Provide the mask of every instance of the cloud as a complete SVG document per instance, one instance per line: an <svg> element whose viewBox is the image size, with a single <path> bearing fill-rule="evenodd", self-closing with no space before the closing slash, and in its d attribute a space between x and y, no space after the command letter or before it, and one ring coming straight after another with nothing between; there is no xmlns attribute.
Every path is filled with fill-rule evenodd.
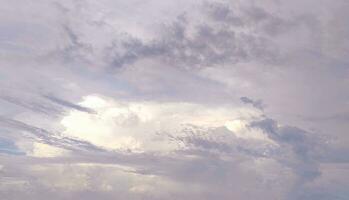
<svg viewBox="0 0 349 200"><path fill-rule="evenodd" d="M0 195L6 199L142 199L243 199L278 199L282 200L345 199L348 194L348 125L347 121L348 103L347 20L348 3L343 0L274 1L186 0L170 1L151 0L146 3L137 0L121 1L109 0L93 1L89 0L31 1L24 2L4 0L0 15L0 156Z"/></svg>
<svg viewBox="0 0 349 200"><path fill-rule="evenodd" d="M60 112L59 109L51 105L46 104L46 106L44 103L30 102L29 100L29 102L24 99L20 99L15 97L7 96L0 96L1 100L17 105L30 110L34 112L37 112L42 113L48 115L56 115Z"/></svg>
<svg viewBox="0 0 349 200"><path fill-rule="evenodd" d="M227 106L218 106L206 107L200 104L186 103L135 102L116 101L98 96L87 96L80 104L90 109L94 109L97 113L95 114L72 111L62 119L61 123L65 128L65 135L82 139L110 149L119 149L141 150L150 148L156 150L158 145L162 145L151 142L156 133L161 132L168 132L172 133L181 131L182 127L188 124L206 127L212 127L225 126L226 123L236 118L249 118L255 115L258 117L259 112L252 109L240 108L240 109ZM239 110L243 110L243 114L239 113Z"/></svg>
<svg viewBox="0 0 349 200"><path fill-rule="evenodd" d="M255 101L250 99L251 98L245 97L241 97L240 100L245 103L248 104L252 104L253 107L254 105L254 107L262 110L264 109L263 102L260 100Z"/></svg>
<svg viewBox="0 0 349 200"><path fill-rule="evenodd" d="M82 177L96 177L97 175L89 175L93 169L105 169L116 165L127 169L123 170L117 169L116 173L130 173L139 178L144 177L156 177L158 181L170 184L172 188L163 189L161 193L156 193L148 183L141 182L142 186L128 185L130 193L125 195L130 198L135 194L148 197L171 198L162 192L179 187L175 194L182 195L186 198L202 198L202 193L212 198L228 199L234 197L244 198L261 196L265 198L293 198L303 189L303 185L310 183L320 175L318 161L316 155L317 146L326 144L317 143L312 134L295 127L280 125L275 121L260 114L260 110L253 108L250 116L245 116L245 124L238 127L234 123L229 126L226 122L242 113L233 109L228 112L220 108L203 109L202 105L178 104L156 104L151 102L135 103L116 102L112 99L96 96L88 96L79 105L94 109L97 113L80 112L73 108L62 121L67 131L61 139L49 137L50 132L10 120L2 120L3 124L10 124L19 130L25 130L30 132L47 144L69 150L78 154L69 156L60 154L55 149L36 148L33 153L33 157L51 157L57 160L38 160L33 162L33 168L25 173L41 172L36 176L43 176L44 180L51 178L46 173L52 170L65 169L65 156L74 165L74 169L87 170L85 174L74 178L76 182L67 184L66 179L58 180L54 186L41 181L38 189L44 187L68 190L73 194L80 191L91 192L95 195L107 195L105 198L117 191L113 182L104 178L103 187L91 189L91 184L98 184ZM148 136L143 138L139 135L134 138L145 144L149 141L152 148L142 148L140 152L134 150L131 144L123 143L124 148L109 149L103 152L89 146L96 145L107 148L111 147L106 141L120 141L124 134L131 136L133 132ZM94 123L87 122L84 127L73 122L82 131L77 130L71 131L69 125L63 121L68 120L75 115L80 120L85 117L94 117ZM98 133L98 137L92 138L85 134L77 135L68 135L74 133L86 133L86 130L92 130L91 134ZM78 151L80 144L88 144L84 140L92 142L85 148L85 154ZM184 192L183 186L197 188L197 192ZM276 172L288 178L279 180L279 175L273 177L266 174ZM240 184L230 188L236 179L241 180ZM80 163L90 163L88 168L81 168ZM243 131L251 137L242 137L238 134ZM253 136L255 134L266 134L263 139ZM30 188L34 186L34 182L28 179ZM123 134L120 128L130 127ZM290 191L294 189L295 193L288 194L284 187ZM116 132L104 132L108 127ZM275 187L272 193L265 187ZM249 108L243 108L245 115ZM108 138L103 142L99 142L104 137ZM99 171L98 176L105 176ZM99 126L96 130L91 126ZM138 125L141 132L137 133ZM73 171L74 176L78 173ZM107 123L110 119L112 123ZM154 126L157 122L159 126ZM46 133L44 138L42 133ZM57 176L52 179L57 180Z"/></svg>
<svg viewBox="0 0 349 200"><path fill-rule="evenodd" d="M89 143L84 141L80 141L73 138L71 138L61 137L61 135L56 133L50 132L44 129L29 125L19 121L2 117L1 116L0 121L0 122L3 126L12 130L23 132L23 137L27 137L28 139L32 139L35 141L41 142L45 144L52 145L57 147L64 148L71 150L80 150L89 149L97 151L101 151L103 150ZM18 135L22 134L17 132L16 134ZM32 135L27 135L24 133L28 133Z"/></svg>
<svg viewBox="0 0 349 200"><path fill-rule="evenodd" d="M71 108L84 112L90 113L94 113L95 112L91 109L80 106L64 100L60 99L56 97L47 95L48 96L43 96L46 98L52 101L53 102L63 106Z"/></svg>

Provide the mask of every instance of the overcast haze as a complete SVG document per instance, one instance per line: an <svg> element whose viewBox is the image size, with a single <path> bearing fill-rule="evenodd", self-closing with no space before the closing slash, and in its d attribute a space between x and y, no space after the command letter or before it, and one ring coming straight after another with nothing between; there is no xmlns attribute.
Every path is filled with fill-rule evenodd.
<svg viewBox="0 0 349 200"><path fill-rule="evenodd" d="M344 0L100 0L0 0L0 200L126 200L306 200L349 200L349 2Z"/></svg>

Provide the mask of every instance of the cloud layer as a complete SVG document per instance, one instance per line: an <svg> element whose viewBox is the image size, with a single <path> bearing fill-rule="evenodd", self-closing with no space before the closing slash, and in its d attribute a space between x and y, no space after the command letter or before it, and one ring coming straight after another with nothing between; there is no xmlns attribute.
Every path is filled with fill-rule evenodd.
<svg viewBox="0 0 349 200"><path fill-rule="evenodd" d="M289 1L283 0L248 1L230 0L151 0L146 2L138 0L122 1L102 0L97 2L88 0L37 1L1 0L0 20L0 197L5 200L82 199L164 199L168 200L187 199L230 199L327 200L348 199L349 141L349 70L347 58L349 54L347 10L349 5L345 0L334 1L326 0Z"/></svg>

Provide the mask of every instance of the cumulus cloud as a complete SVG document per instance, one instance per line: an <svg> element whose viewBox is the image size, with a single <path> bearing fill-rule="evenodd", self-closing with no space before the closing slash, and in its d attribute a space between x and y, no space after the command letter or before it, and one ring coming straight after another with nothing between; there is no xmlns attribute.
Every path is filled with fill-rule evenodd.
<svg viewBox="0 0 349 200"><path fill-rule="evenodd" d="M2 120L2 122L18 129L27 131L33 134L35 139L40 139L47 144L34 143L34 149L25 155L34 158L41 158L41 160L21 161L32 163L33 167L29 170L20 168L23 173L34 173L44 178L39 184L29 180L25 180L28 188L36 184L41 187L69 190L72 194L83 191L90 192L97 196L106 195L104 199L118 191L114 189L116 183L102 178L105 183L97 188L90 184L98 184L90 179L96 176L105 176L101 173L88 175L92 169L100 168L105 169L114 166L120 166L115 169L116 173L131 174L126 176L151 177L167 184L174 185L169 188L159 187L165 190L159 193L154 191L151 183L140 181L142 185L138 186L127 182L117 182L125 187L129 187L127 197L137 196L151 198L172 198L162 192L175 189L175 193L186 198L202 198L203 193L211 198L219 198L228 199L232 197L246 198L262 196L264 198L295 198L306 183L308 184L321 175L317 154L322 152L318 150L327 142L316 138L313 134L295 127L281 125L264 115L259 109L243 106L239 108L204 107L200 105L180 103L158 103L150 102L136 103L116 102L115 100L97 96L88 96L79 105L95 109L96 113L81 112L73 109L63 118L61 122L65 129L60 138L55 139L47 131L25 125L19 122ZM72 164L74 169L87 170L70 182L64 179L46 175L52 170L61 169L65 171L67 159ZM8 174L8 167L16 163L16 159L7 160L4 173ZM56 180L54 185L43 182L47 179ZM186 187L197 188L190 192L183 192ZM95 145L106 150L102 152L90 145ZM78 149L81 145L86 147L84 153ZM265 188L274 187L272 194ZM42 158L58 158L54 160L42 160ZM64 153L63 149L68 150L74 154ZM86 168L79 163L89 163ZM239 186L235 184L235 179L239 180ZM268 176L276 171L278 175ZM80 180L80 176L87 177ZM51 147L46 144L57 146ZM287 192L284 187L288 188Z"/></svg>
<svg viewBox="0 0 349 200"><path fill-rule="evenodd" d="M158 151L157 145L161 145L152 142L157 133L179 133L185 126L190 125L205 127L227 127L234 130L239 129L238 125L233 122L234 119L243 119L247 120L259 116L260 112L256 110L242 107L241 108L228 106L206 106L198 104L179 102L168 103L154 102L147 101L143 102L117 101L98 96L88 96L79 104L92 109L97 110L95 114L72 111L62 118L61 122L65 129L65 135L82 139L110 149L116 149L120 148L134 150L141 150L151 148Z"/></svg>

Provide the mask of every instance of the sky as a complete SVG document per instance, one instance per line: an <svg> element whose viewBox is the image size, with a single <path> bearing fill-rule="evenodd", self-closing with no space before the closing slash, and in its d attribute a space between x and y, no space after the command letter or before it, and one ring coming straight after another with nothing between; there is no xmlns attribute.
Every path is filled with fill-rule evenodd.
<svg viewBox="0 0 349 200"><path fill-rule="evenodd" d="M252 200L349 200L349 54L349 2L345 0L175 0L0 0L0 196L2 200L126 200Z"/></svg>

